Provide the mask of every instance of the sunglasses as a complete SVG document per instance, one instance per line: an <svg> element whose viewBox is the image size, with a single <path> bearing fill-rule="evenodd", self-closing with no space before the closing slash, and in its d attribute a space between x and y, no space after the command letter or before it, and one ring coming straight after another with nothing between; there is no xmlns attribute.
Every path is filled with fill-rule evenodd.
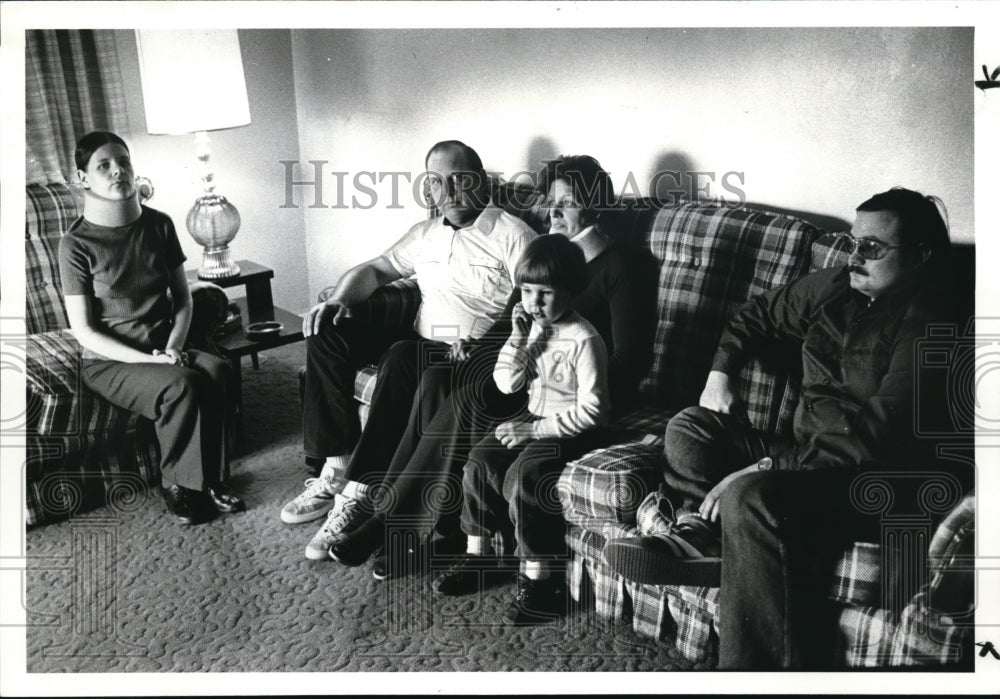
<svg viewBox="0 0 1000 699"><path fill-rule="evenodd" d="M913 244L888 245L877 240L868 238L857 238L848 233L841 233L838 237L847 241L849 254L853 254L856 252L863 258L867 260L878 260L886 256L889 250L906 247L912 247Z"/></svg>

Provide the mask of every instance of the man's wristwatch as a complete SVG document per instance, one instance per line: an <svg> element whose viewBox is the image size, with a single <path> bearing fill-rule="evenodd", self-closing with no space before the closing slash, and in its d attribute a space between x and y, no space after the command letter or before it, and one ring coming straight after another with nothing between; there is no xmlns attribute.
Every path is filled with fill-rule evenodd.
<svg viewBox="0 0 1000 699"><path fill-rule="evenodd" d="M757 471L765 471L772 470L774 465L773 460L769 457L762 457L757 463Z"/></svg>

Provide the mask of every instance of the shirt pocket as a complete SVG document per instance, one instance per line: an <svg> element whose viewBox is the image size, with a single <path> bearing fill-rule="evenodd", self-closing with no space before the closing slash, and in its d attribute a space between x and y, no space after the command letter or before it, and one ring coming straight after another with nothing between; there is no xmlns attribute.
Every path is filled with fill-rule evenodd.
<svg viewBox="0 0 1000 699"><path fill-rule="evenodd" d="M506 298L509 294L512 288L508 278L504 264L498 259L486 257L470 257L465 266L464 283L470 291L490 297L500 295Z"/></svg>

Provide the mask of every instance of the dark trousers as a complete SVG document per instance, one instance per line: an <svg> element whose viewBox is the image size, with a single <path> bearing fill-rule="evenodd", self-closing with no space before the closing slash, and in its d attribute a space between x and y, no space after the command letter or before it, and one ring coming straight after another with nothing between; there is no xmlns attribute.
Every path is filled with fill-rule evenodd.
<svg viewBox="0 0 1000 699"><path fill-rule="evenodd" d="M459 365L454 372L450 367L432 366L423 372L405 429L382 481L374 495L376 507L395 526L411 528L423 535L435 528L445 537L458 532L462 498L462 469L473 447L501 421L521 414L526 402L526 392L505 395L497 389L490 373L481 370L485 365L495 362L495 352L486 357L480 355Z"/></svg>
<svg viewBox="0 0 1000 699"><path fill-rule="evenodd" d="M547 438L535 440L508 450L491 434L483 438L472 451L464 468L463 482L464 500L461 521L462 531L470 536L488 537L497 532L513 532L519 558L531 560L556 560L566 556L565 525L556 485L566 463L601 445L601 430L594 429L572 438Z"/></svg>
<svg viewBox="0 0 1000 699"><path fill-rule="evenodd" d="M878 540L878 519L861 513L851 505L850 492L855 470L761 471L741 476L730 484L721 497L722 557L720 600L720 668L752 670L789 669L824 669L835 661L833 650L836 631L836 606L825 598L837 561L851 542L859 539ZM727 475L750 464L766 454L767 440L730 417L701 408L690 408L676 415L668 425L666 436L667 469L664 480L678 496L680 511L694 511L710 487Z"/></svg>
<svg viewBox="0 0 1000 699"><path fill-rule="evenodd" d="M709 491L726 476L755 462L766 455L771 440L761 432L749 429L731 416L699 407L690 407L675 415L667 425L664 445L666 460L664 479L668 488L667 493L675 508L675 514L696 512Z"/></svg>
<svg viewBox="0 0 1000 699"><path fill-rule="evenodd" d="M205 352L188 350L189 367L147 363L126 363L108 360L89 360L85 362L81 374L85 385L110 403L154 421L161 457L160 466L164 485L176 484L194 490L203 490L222 478L226 464L225 426L229 403L227 399L233 379L232 368L226 361Z"/></svg>
<svg viewBox="0 0 1000 699"><path fill-rule="evenodd" d="M356 405L353 400L355 375L358 369L370 363L379 363L379 382L371 403L369 429L374 435L394 445L402 428L398 427L387 434L380 434L380 429L390 429L400 421L392 418L401 414L406 420L413 394L412 382L405 377L413 373L408 366L414 352L400 350L390 356L389 351L397 342L404 341L405 346L421 344L419 336L411 330L391 329L347 319L339 325L324 323L319 332L307 338L306 370L303 391L303 440L306 457L310 462L322 461L329 456L343 456L351 453L359 437L360 427ZM396 376L400 359L404 359L402 376ZM444 343L432 343L440 348ZM379 424L383 420L391 424ZM370 438L367 446L373 446Z"/></svg>

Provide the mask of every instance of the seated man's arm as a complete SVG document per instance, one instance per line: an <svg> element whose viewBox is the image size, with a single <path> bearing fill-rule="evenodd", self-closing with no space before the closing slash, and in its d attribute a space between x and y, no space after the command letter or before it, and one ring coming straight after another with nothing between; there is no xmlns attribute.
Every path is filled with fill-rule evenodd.
<svg viewBox="0 0 1000 699"><path fill-rule="evenodd" d="M315 305L304 315L302 329L306 337L318 332L323 322L329 317L335 325L343 319L350 316L350 307L368 299L375 290L393 281L403 278L404 275L393 266L387 257L383 255L349 269L340 280L330 298Z"/></svg>
<svg viewBox="0 0 1000 699"><path fill-rule="evenodd" d="M806 276L787 285L752 298L746 302L728 322L723 333L704 389L699 400L699 406L722 413L743 417L742 402L733 381L747 360L761 349L765 343L775 340L801 341L807 332L816 304L829 291L830 273L821 273Z"/></svg>

